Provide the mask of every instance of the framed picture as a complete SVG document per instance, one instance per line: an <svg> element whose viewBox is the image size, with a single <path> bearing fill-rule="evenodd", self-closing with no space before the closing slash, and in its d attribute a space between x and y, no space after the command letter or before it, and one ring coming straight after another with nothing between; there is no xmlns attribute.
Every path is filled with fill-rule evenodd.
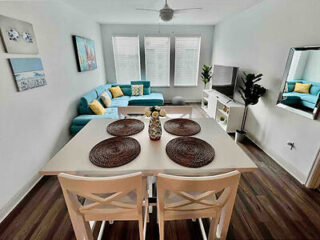
<svg viewBox="0 0 320 240"><path fill-rule="evenodd" d="M96 56L95 51L94 41L89 39L78 36L73 36L73 38L75 49L77 60L79 73L80 72L93 70L97 68Z"/></svg>
<svg viewBox="0 0 320 240"><path fill-rule="evenodd" d="M22 91L42 86L47 85L47 83L45 79L45 74L44 74L42 62L40 58L10 58L9 60L13 73L16 83L18 90L18 91Z"/></svg>
<svg viewBox="0 0 320 240"><path fill-rule="evenodd" d="M38 54L38 49L36 39L33 28L32 24L22 21L4 16L0 15L0 31L5 49L7 53L30 54Z"/></svg>

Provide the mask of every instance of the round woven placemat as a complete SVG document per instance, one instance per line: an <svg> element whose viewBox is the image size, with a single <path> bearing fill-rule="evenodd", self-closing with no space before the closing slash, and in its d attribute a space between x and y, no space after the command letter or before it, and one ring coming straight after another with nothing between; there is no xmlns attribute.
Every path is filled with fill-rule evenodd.
<svg viewBox="0 0 320 240"><path fill-rule="evenodd" d="M166 147L166 151L169 158L178 164L186 167L193 168L198 168L207 165L213 161L215 154L215 152L212 146L206 142L200 139L192 137L179 137L169 141Z"/></svg>
<svg viewBox="0 0 320 240"><path fill-rule="evenodd" d="M140 132L144 129L144 124L142 121L135 119L121 119L123 120L119 120L115 121L108 125L107 130L108 133L114 136L128 136L136 134Z"/></svg>
<svg viewBox="0 0 320 240"><path fill-rule="evenodd" d="M95 145L90 152L89 157L90 161L95 165L100 167L109 168L118 167L126 164L130 162L136 158L139 154L141 150L140 144L137 140L130 137L112 137L101 142Z"/></svg>
<svg viewBox="0 0 320 240"><path fill-rule="evenodd" d="M164 129L169 133L179 136L191 136L196 134L200 132L202 130L201 129L200 125L196 122L192 120L180 118L176 118L178 119L173 119L166 121L164 125Z"/></svg>

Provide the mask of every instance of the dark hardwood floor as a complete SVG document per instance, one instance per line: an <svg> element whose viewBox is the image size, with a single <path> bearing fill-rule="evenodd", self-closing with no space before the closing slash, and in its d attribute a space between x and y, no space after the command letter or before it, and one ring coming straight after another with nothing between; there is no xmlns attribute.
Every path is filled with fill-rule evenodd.
<svg viewBox="0 0 320 240"><path fill-rule="evenodd" d="M244 150L253 160L259 166L259 170L253 173L246 173L242 174L228 235L228 239L320 239L320 193L305 188L262 151L249 141L241 146ZM62 193L56 177L44 177L32 190L15 209L0 225L0 240L32 239L47 240L69 240L75 238ZM173 221L165 224L165 240L195 240L202 239L198 222L189 221ZM112 225L106 224L105 230L103 239L114 240L138 240L138 225L134 222L116 222ZM154 210L147 228L147 240L158 240L158 229L156 221L156 214ZM204 221L206 231L208 231L208 221Z"/></svg>

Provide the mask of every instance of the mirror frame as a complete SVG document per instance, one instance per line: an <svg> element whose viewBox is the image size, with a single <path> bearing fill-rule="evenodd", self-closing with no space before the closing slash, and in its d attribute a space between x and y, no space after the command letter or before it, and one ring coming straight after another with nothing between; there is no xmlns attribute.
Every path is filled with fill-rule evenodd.
<svg viewBox="0 0 320 240"><path fill-rule="evenodd" d="M292 48L290 49L283 77L279 95L277 100L277 104L276 105L281 108L285 109L292 112L314 120L317 119L320 111L320 96L318 99L315 107L312 114L305 111L291 107L287 105L281 103L281 102L283 98L283 94L286 84L290 69L293 57L295 51L301 51L316 50L320 50L320 46L311 46L309 47L300 47Z"/></svg>

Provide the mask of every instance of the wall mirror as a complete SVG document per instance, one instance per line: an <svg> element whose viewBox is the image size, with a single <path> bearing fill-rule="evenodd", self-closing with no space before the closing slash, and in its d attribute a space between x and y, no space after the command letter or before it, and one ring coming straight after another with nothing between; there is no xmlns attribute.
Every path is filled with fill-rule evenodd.
<svg viewBox="0 0 320 240"><path fill-rule="evenodd" d="M292 48L289 53L283 80L278 100L277 105L288 110L312 119L317 119L319 112L320 102L319 98L320 92L320 47L304 47L300 48Z"/></svg>

